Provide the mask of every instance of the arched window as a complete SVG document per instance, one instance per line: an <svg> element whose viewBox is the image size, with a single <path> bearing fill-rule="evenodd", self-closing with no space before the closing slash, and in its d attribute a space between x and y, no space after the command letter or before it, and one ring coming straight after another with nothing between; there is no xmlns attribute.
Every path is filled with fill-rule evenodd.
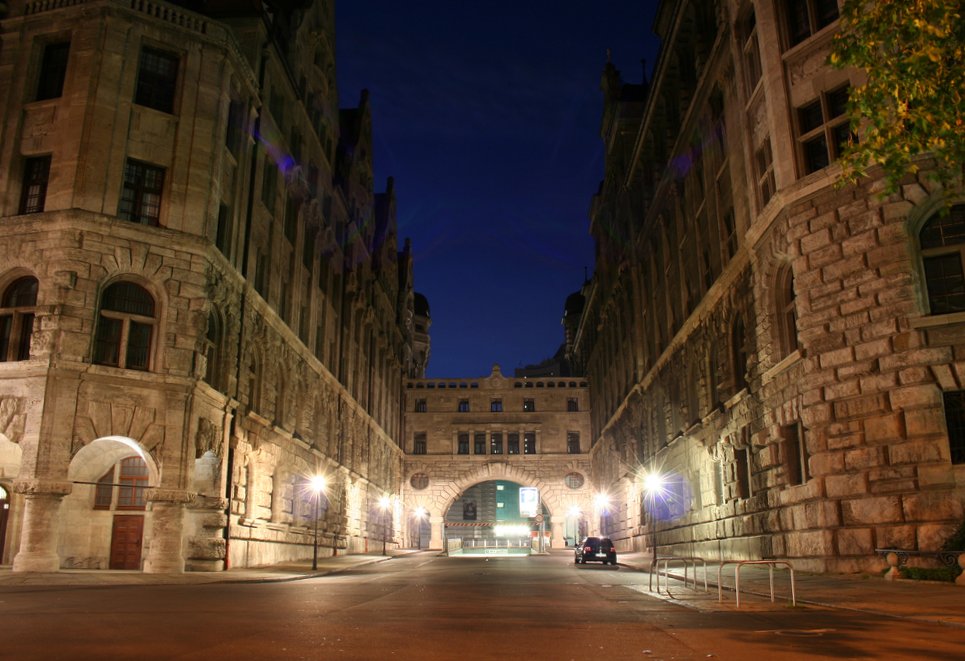
<svg viewBox="0 0 965 661"><path fill-rule="evenodd" d="M5 289L0 297L0 362L27 360L29 357L38 287L38 280L31 276L24 276L14 281Z"/></svg>
<svg viewBox="0 0 965 661"><path fill-rule="evenodd" d="M223 347L223 331L220 316L215 310L209 314L205 342L206 364L204 380L216 390L224 390Z"/></svg>
<svg viewBox="0 0 965 661"><path fill-rule="evenodd" d="M735 388L735 392L747 387L747 381L746 377L747 363L746 334L743 319L738 316L733 325L731 346L733 378Z"/></svg>
<svg viewBox="0 0 965 661"><path fill-rule="evenodd" d="M110 286L103 292L94 342L93 363L109 365L128 369L149 370L150 360L155 328L157 323L155 302L150 293L140 286L130 282L118 282Z"/></svg>
<svg viewBox="0 0 965 661"><path fill-rule="evenodd" d="M786 264L781 270L776 281L776 292L777 324L779 335L778 339L781 357L786 356L797 350L798 346L797 324L793 274L791 266Z"/></svg>
<svg viewBox="0 0 965 661"><path fill-rule="evenodd" d="M947 214L936 214L927 221L919 233L919 239L928 298L928 302L931 314L945 314L965 311L965 271L963 271L963 253L965 253L965 205L954 205Z"/></svg>
<svg viewBox="0 0 965 661"><path fill-rule="evenodd" d="M132 456L122 460L120 464L119 487L117 505L117 509L133 509L144 510L146 505L145 490L148 485L148 479L149 475L147 466L143 459L137 456Z"/></svg>

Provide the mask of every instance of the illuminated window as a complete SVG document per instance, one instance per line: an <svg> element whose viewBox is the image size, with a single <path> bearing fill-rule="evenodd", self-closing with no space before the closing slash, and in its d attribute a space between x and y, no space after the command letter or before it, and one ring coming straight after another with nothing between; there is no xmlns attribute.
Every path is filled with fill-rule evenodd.
<svg viewBox="0 0 965 661"><path fill-rule="evenodd" d="M581 450L580 449L580 436L578 432L567 432L567 452L571 454L579 454Z"/></svg>
<svg viewBox="0 0 965 661"><path fill-rule="evenodd" d="M501 433L493 433L491 436L491 454L503 454L503 437Z"/></svg>
<svg viewBox="0 0 965 661"><path fill-rule="evenodd" d="M536 454L536 436L535 432L524 432L524 454Z"/></svg>
<svg viewBox="0 0 965 661"><path fill-rule="evenodd" d="M535 412L535 401L532 399L523 399L523 412Z"/></svg>

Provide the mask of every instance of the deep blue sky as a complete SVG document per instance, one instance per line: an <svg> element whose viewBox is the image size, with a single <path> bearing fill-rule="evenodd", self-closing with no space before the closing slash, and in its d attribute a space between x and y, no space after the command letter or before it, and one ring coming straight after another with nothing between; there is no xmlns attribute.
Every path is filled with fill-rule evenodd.
<svg viewBox="0 0 965 661"><path fill-rule="evenodd" d="M658 0L490 0L482 3L457 0L336 0L337 69L340 106L356 107L362 89L369 89L372 111L376 191L384 191L387 177L395 177L400 238L413 239L416 290L428 297L432 316L429 376L443 378L488 376L493 363L500 363L504 374L552 356L563 340L561 321L565 297L582 286L585 272L593 274L593 245L588 233L588 209L603 173L600 125L603 98L598 86L608 50L626 82L639 83L643 76L642 58L651 69L658 49L651 28Z"/></svg>

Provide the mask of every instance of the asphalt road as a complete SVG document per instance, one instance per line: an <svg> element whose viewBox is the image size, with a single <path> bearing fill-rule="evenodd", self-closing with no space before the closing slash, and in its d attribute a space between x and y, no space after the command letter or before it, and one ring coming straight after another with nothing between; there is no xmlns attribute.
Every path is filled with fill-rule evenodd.
<svg viewBox="0 0 965 661"><path fill-rule="evenodd" d="M649 596L646 575L620 566L574 565L567 555L523 558L444 558L418 553L328 576L288 582L96 587L5 587L0 590L0 660L168 659L173 660L265 659L416 660L420 661L490 659L506 660L731 659L965 659L965 630L838 610L832 611L759 602L737 609L688 605Z"/></svg>

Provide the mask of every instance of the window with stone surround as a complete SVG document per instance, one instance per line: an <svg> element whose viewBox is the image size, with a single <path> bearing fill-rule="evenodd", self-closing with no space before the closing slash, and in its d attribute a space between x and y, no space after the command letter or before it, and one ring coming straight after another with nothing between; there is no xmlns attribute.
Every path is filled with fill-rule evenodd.
<svg viewBox="0 0 965 661"><path fill-rule="evenodd" d="M531 399L523 399L523 412L535 412L535 400Z"/></svg>
<svg viewBox="0 0 965 661"><path fill-rule="evenodd" d="M738 499L744 499L748 498L752 495L750 477L750 451L746 448L739 448L735 450L735 459L734 463L735 473L735 494Z"/></svg>
<svg viewBox="0 0 965 661"><path fill-rule="evenodd" d="M461 399L458 403L458 412L470 412L470 403L468 399Z"/></svg>
<svg viewBox="0 0 965 661"><path fill-rule="evenodd" d="M965 271L962 266L965 261L965 204L954 205L947 213L936 213L924 225L918 234L930 314L935 315L965 311Z"/></svg>
<svg viewBox="0 0 965 661"><path fill-rule="evenodd" d="M788 48L804 41L822 29L835 21L839 17L838 0L782 0L785 23L787 44Z"/></svg>
<svg viewBox="0 0 965 661"><path fill-rule="evenodd" d="M523 450L524 454L536 454L536 436L535 432L524 432L524 446Z"/></svg>
<svg viewBox="0 0 965 661"><path fill-rule="evenodd" d="M495 432L491 434L490 453L495 455L498 454L503 454L503 437L502 433Z"/></svg>
<svg viewBox="0 0 965 661"><path fill-rule="evenodd" d="M502 412L503 408L502 399L492 399L491 402L491 412Z"/></svg>
<svg viewBox="0 0 965 661"><path fill-rule="evenodd" d="M780 269L775 284L778 342L781 357L787 356L798 349L798 341L796 307L796 302L794 288L793 271L790 264L786 264Z"/></svg>
<svg viewBox="0 0 965 661"><path fill-rule="evenodd" d="M31 157L24 159L23 176L19 209L19 214L28 214L44 212L51 160L50 155L36 157Z"/></svg>
<svg viewBox="0 0 965 661"><path fill-rule="evenodd" d="M945 415L951 462L955 464L965 464L965 391L952 391L943 393Z"/></svg>
<svg viewBox="0 0 965 661"><path fill-rule="evenodd" d="M738 22L738 36L741 44L745 91L746 95L749 99L754 93L762 76L762 72L755 12L752 6Z"/></svg>
<svg viewBox="0 0 965 661"><path fill-rule="evenodd" d="M26 361L30 356L30 347L34 324L37 294L39 283L35 277L23 276L15 280L7 286L0 297L0 362Z"/></svg>
<svg viewBox="0 0 965 661"><path fill-rule="evenodd" d="M520 454L520 440L518 432L510 432L507 436L507 454L516 455Z"/></svg>
<svg viewBox="0 0 965 661"><path fill-rule="evenodd" d="M414 437L413 446L413 454L419 455L423 455L427 453L427 441L425 433L416 433Z"/></svg>
<svg viewBox="0 0 965 661"><path fill-rule="evenodd" d="M579 406L578 399L574 398L567 398L567 412L579 412Z"/></svg>
<svg viewBox="0 0 965 661"><path fill-rule="evenodd" d="M467 433L459 433L457 437L457 450L458 454L463 455L467 455L470 453L469 434Z"/></svg>
<svg viewBox="0 0 965 661"><path fill-rule="evenodd" d="M70 41L45 44L38 81L37 92L35 97L36 101L58 98L62 95L66 74L70 45Z"/></svg>
<svg viewBox="0 0 965 661"><path fill-rule="evenodd" d="M108 286L102 295L93 347L93 360L95 364L108 365L126 369L149 370L157 319L154 297L146 290L133 282L121 281Z"/></svg>
<svg viewBox="0 0 965 661"><path fill-rule="evenodd" d="M486 455L486 434L481 432L474 433L474 446L473 450L476 455Z"/></svg>
<svg viewBox="0 0 965 661"><path fill-rule="evenodd" d="M847 114L847 104L849 93L849 86L845 85L833 90L821 93L818 98L796 109L797 131L801 163L805 174L810 174L826 167L843 153L853 136L850 130L850 121Z"/></svg>
<svg viewBox="0 0 965 661"><path fill-rule="evenodd" d="M224 345L223 323L219 311L213 310L208 316L208 324L205 339L205 345L206 367L204 380L216 390L223 390L225 386Z"/></svg>
<svg viewBox="0 0 965 661"><path fill-rule="evenodd" d="M165 169L129 158L125 164L123 185L118 206L118 217L136 223L152 226L158 226L159 222L163 188L165 177Z"/></svg>
<svg viewBox="0 0 965 661"><path fill-rule="evenodd" d="M578 454L581 452L580 443L580 436L578 432L567 432L567 453L572 454Z"/></svg>
<svg viewBox="0 0 965 661"><path fill-rule="evenodd" d="M176 54L154 48L144 47L141 51L134 102L139 105L145 106L167 113L173 113L178 70L180 59Z"/></svg>
<svg viewBox="0 0 965 661"><path fill-rule="evenodd" d="M416 399L415 404L414 411L422 413L427 412L427 403L426 399Z"/></svg>
<svg viewBox="0 0 965 661"><path fill-rule="evenodd" d="M798 422L781 427L781 434L784 447L784 462L787 478L787 482L789 486L805 484L810 478L809 463L809 456L804 438L802 425Z"/></svg>

